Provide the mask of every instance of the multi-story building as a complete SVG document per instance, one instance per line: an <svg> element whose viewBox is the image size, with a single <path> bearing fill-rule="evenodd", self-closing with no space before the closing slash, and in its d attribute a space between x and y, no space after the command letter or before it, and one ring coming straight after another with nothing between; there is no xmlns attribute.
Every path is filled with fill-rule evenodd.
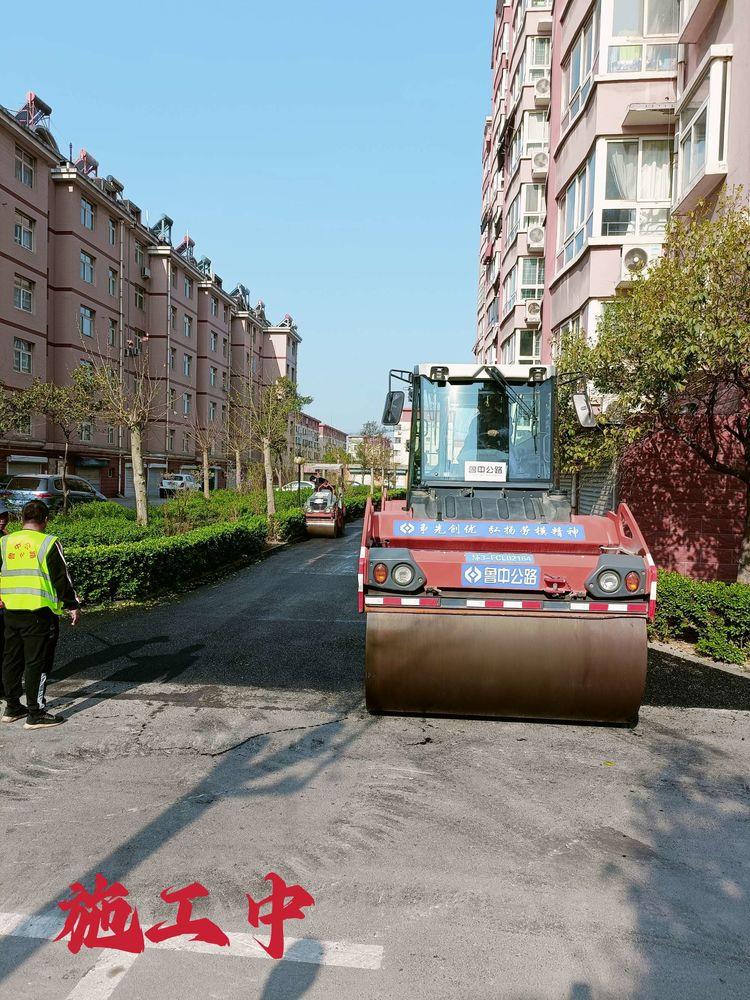
<svg viewBox="0 0 750 1000"><path fill-rule="evenodd" d="M26 388L34 378L65 384L78 364L107 364L125 381L144 368L158 385L153 421L148 428L144 454L149 492L156 493L163 473L196 465L202 441L209 448L216 484L223 483L226 467L222 437L233 379L255 391L284 374L297 381L299 336L290 315L275 327L268 321L262 301L253 308L244 284L227 293L209 258L195 258L195 242L187 236L174 246L171 219L164 215L154 227L145 224L137 204L124 197L124 185L113 176L100 177L98 161L83 149L75 162L62 155L50 130L51 108L31 93L22 109L15 114L0 108L0 314L0 382L10 390ZM108 495L133 492L128 437L122 428L82 422L72 442L71 464L76 471L95 483ZM0 428L0 456L8 473L55 471L59 466L63 443L60 427L36 415L14 428Z"/></svg>
<svg viewBox="0 0 750 1000"><path fill-rule="evenodd" d="M341 452L346 453L347 443L347 433L329 425L321 422L319 426L319 438L320 456L321 458L329 452Z"/></svg>
<svg viewBox="0 0 750 1000"><path fill-rule="evenodd" d="M632 281L632 274L660 254L670 212L687 213L702 199L714 197L722 185L748 184L750 172L750 136L739 99L750 72L737 46L750 40L750 7L739 0L497 0L492 47L492 112L484 126L478 322L474 353L483 362L520 363L551 360L561 331L581 329L594 337L604 304ZM666 556L661 561L693 570L696 565Z"/></svg>
<svg viewBox="0 0 750 1000"><path fill-rule="evenodd" d="M320 421L316 418L301 411L295 417L294 435L295 439L295 455L310 461L318 460L320 456L320 439L319 435Z"/></svg>

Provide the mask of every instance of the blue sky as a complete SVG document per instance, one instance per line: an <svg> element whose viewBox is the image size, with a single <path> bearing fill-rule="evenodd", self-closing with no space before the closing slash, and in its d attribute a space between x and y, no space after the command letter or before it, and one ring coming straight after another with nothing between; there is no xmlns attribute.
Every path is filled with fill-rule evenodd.
<svg viewBox="0 0 750 1000"><path fill-rule="evenodd" d="M187 229L229 288L242 281L276 321L291 312L301 333L300 385L314 399L309 411L350 433L381 414L388 370L430 360L469 360L474 335L480 203L482 125L490 103L490 52L494 4L489 0L380 0L373 4L349 0L152 1L71 8L44 0L35 4L32 28L20 17L4 22L0 56L0 104L16 109L31 88L53 107L52 130L62 150L86 148L100 161L100 173L116 175L153 223L163 211L175 219L175 243Z"/></svg>

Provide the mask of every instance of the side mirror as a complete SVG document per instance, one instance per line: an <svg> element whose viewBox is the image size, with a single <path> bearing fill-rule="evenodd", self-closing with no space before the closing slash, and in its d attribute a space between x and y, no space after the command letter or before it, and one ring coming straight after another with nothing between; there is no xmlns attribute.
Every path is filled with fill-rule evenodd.
<svg viewBox="0 0 750 1000"><path fill-rule="evenodd" d="M597 424L587 392L582 393L574 393L572 397L573 402L580 425L585 428L595 428Z"/></svg>
<svg viewBox="0 0 750 1000"><path fill-rule="evenodd" d="M381 423L386 426L394 426L399 424L404 407L405 397L404 390L388 391Z"/></svg>

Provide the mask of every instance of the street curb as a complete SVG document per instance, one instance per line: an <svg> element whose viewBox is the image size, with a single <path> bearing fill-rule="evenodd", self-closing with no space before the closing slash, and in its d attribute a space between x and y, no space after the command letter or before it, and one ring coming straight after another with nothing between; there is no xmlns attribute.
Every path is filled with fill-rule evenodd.
<svg viewBox="0 0 750 1000"><path fill-rule="evenodd" d="M721 671L750 680L750 671L738 665L713 660L687 651L667 643L656 641L649 641L648 648L658 653L665 654L676 660L682 661L687 665L695 665Z"/></svg>

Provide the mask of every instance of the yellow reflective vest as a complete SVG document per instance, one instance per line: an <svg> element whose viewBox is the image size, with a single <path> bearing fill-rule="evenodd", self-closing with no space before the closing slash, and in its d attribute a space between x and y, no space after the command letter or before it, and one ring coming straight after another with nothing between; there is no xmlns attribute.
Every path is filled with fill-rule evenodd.
<svg viewBox="0 0 750 1000"><path fill-rule="evenodd" d="M48 608L58 615L62 614L62 602L57 596L48 571L47 562L48 553L57 540L56 536L26 529L0 537L0 551L2 559L0 566L0 599L7 611L32 611Z"/></svg>

